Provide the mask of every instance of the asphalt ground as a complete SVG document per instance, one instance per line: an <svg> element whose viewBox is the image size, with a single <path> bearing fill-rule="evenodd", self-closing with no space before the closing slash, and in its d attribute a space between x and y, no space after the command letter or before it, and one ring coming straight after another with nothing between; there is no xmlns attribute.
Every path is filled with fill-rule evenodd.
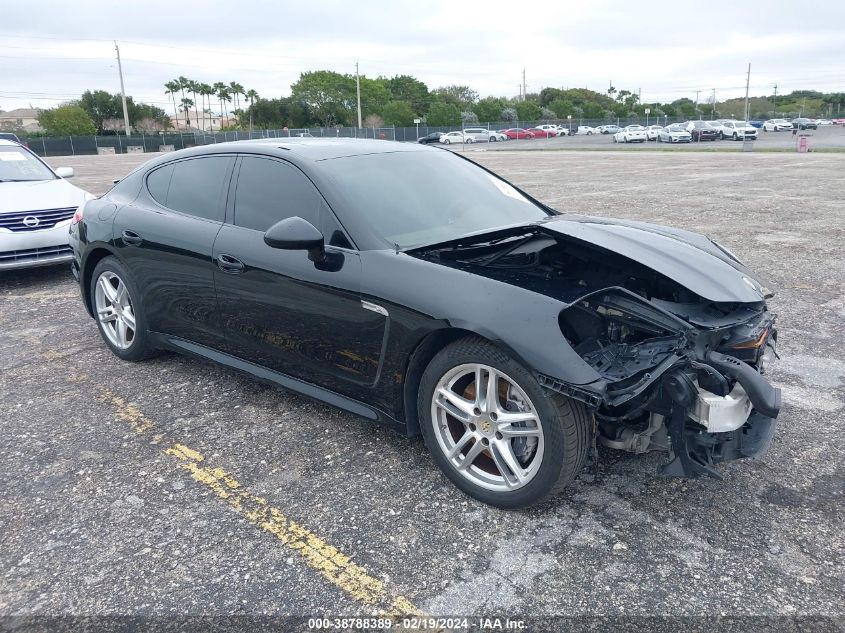
<svg viewBox="0 0 845 633"><path fill-rule="evenodd" d="M635 161L627 152L497 152L473 153L473 157L560 210L646 220L702 231L721 241L768 279L777 293L770 306L779 314L780 356L770 376L785 392L778 431L766 458L720 465L725 481L659 479L662 455L637 456L601 449L598 473L585 471L560 497L529 511L500 511L468 499L440 474L420 441L408 440L371 423L221 368L171 354L138 364L121 362L108 351L79 301L78 289L66 266L2 274L0 289L0 615L272 615L325 616L416 611L435 615L608 616L844 616L845 558L843 519L845 372L844 155L834 154L738 154L641 152ZM144 157L127 155L51 158L53 166L74 166L77 184L100 194ZM668 630L690 630L692 619L668 624ZM770 630L799 629L783 619ZM735 630L751 630L752 618Z"/></svg>
<svg viewBox="0 0 845 633"><path fill-rule="evenodd" d="M739 152L744 151L743 142L729 139L721 140L671 144L652 141L641 143L615 144L611 134L577 135L572 136L513 140L503 142L477 143L448 146L454 151L477 151L485 149L499 151L518 150L566 150L655 151L698 151ZM791 131L775 132L759 131L757 140L753 142L751 151L763 152L778 151L797 151L800 134L808 135L810 151L830 152L845 151L845 125L821 126L818 130L799 131L794 136Z"/></svg>

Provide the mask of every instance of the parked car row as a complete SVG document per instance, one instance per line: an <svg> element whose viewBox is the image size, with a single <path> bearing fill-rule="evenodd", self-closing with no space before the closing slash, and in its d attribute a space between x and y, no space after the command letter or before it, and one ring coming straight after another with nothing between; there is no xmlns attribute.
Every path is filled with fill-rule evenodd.
<svg viewBox="0 0 845 633"><path fill-rule="evenodd" d="M756 139L760 128L765 132L816 129L821 125L835 125L841 120L799 118L791 119L777 118L764 121L739 121L731 119L721 119L709 121L699 120L660 126L656 124L647 126L636 124L621 127L615 123L597 126L580 125L572 132L569 127L553 124L543 124L530 128L509 128L496 131L483 128L466 128L462 131L433 132L417 140L421 144L439 143L444 144L505 141L576 135L610 135L614 142L644 142L649 141L672 142L705 141L730 139L735 140Z"/></svg>
<svg viewBox="0 0 845 633"><path fill-rule="evenodd" d="M568 127L552 124L544 124L531 128L510 128L498 130L489 130L485 128L466 128L462 130L446 132L433 132L419 138L418 142L422 144L438 143L443 144L486 142L496 142L510 140L516 140L540 138L549 138L569 135L570 131Z"/></svg>

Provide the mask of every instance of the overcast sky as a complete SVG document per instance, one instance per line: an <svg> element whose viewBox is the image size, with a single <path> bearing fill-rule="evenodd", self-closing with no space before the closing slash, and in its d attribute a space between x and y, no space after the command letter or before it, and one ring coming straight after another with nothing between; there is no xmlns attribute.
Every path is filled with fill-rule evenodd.
<svg viewBox="0 0 845 633"><path fill-rule="evenodd" d="M524 67L529 93L545 87L585 87L604 92L611 80L617 89L641 90L643 101L670 101L684 96L705 102L715 87L718 99L744 95L746 66L751 62L751 95L771 94L775 82L781 94L798 88L845 92L845 3L825 0L807 1L732 2L720 8L679 1L498 2L417 1L361 2L326 0L307 2L241 0L225 2L182 0L137 2L78 0L70 2L4 2L0 24L0 109L53 106L88 89L120 90L112 38L120 44L127 93L139 100L168 106L162 83L181 74L207 83L236 81L266 97L285 96L301 71L325 69L352 74L357 59L365 76L411 74L433 87L450 84L468 84L482 95L516 96Z"/></svg>

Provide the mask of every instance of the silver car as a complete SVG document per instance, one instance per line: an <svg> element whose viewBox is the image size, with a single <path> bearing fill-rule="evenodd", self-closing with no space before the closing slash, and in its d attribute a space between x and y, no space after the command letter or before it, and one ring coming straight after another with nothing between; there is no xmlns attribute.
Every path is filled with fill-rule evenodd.
<svg viewBox="0 0 845 633"><path fill-rule="evenodd" d="M478 142L495 142L507 139L504 135L492 130L489 130L485 128L476 127L472 128L467 128L463 130L464 135L467 143Z"/></svg>

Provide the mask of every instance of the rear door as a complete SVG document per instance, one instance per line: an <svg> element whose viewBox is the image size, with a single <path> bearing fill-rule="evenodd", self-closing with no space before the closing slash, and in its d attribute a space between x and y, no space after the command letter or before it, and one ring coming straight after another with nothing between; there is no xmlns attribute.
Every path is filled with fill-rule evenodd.
<svg viewBox="0 0 845 633"><path fill-rule="evenodd" d="M134 202L120 209L114 222L115 238L119 256L128 266L139 289L141 301L151 330L215 347L222 346L222 335L217 317L212 250L215 238L223 224L226 194L235 160L233 155L208 155L167 163L151 171L146 177L141 192Z"/></svg>
<svg viewBox="0 0 845 633"><path fill-rule="evenodd" d="M359 255L315 186L296 166L276 158L246 155L239 160L231 190L229 215L215 242L214 255L217 265L214 273L222 326L231 353L246 360L339 392L360 398L378 377L386 325L385 315L364 308L360 296L361 265ZM276 222L294 216L302 217L318 228L326 237L327 264L314 264L305 250L291 251L272 248L263 243L264 232Z"/></svg>

